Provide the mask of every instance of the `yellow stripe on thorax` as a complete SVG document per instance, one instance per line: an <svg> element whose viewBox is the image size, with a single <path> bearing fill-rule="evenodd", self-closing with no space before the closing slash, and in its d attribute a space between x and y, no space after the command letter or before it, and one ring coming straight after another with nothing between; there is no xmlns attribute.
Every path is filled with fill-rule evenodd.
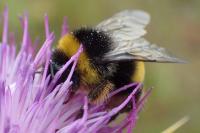
<svg viewBox="0 0 200 133"><path fill-rule="evenodd" d="M143 82L144 81L145 73L145 69L144 62L138 61L139 62L135 62L135 66L136 64L135 68L136 67L133 75L132 76L132 80L135 82Z"/></svg>
<svg viewBox="0 0 200 133"><path fill-rule="evenodd" d="M99 75L95 69L93 68L92 67L85 52L83 51L80 56L78 62L77 66L79 71L80 71L81 75L81 79L87 83L90 84L94 84L99 81ZM76 38L71 34L67 34L59 40L59 44L58 44L57 48L63 51L67 56L68 57L72 57L78 50L80 46L80 44Z"/></svg>

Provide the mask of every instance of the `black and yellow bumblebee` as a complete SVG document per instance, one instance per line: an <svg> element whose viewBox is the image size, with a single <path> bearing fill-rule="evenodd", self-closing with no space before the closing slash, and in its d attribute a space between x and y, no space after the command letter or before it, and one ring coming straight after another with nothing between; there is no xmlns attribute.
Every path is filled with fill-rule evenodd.
<svg viewBox="0 0 200 133"><path fill-rule="evenodd" d="M80 56L78 60L77 66L72 77L73 84L71 89L75 91L81 86L85 86L88 96L90 103L96 103L101 102L105 100L109 93L123 86L133 82L143 82L145 74L145 67L144 62L180 63L184 61L170 55L162 48L155 45L151 44L143 38L146 32L144 28L148 24L150 20L150 16L146 12L137 10L126 10L118 13L94 27L93 28L85 27L78 29L66 34L60 39L58 44L54 51L53 51L50 64L49 73L55 73L76 53L82 43L83 47L83 51ZM118 94L113 98L112 105L116 106L120 104L133 90L130 88ZM70 68L68 68L62 75L57 84L64 82L69 74ZM138 90L136 97L136 101L139 99L142 91Z"/></svg>

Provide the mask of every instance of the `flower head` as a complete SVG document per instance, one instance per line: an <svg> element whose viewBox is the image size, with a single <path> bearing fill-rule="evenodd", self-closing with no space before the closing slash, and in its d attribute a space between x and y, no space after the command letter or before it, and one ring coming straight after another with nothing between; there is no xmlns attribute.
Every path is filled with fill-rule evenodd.
<svg viewBox="0 0 200 133"><path fill-rule="evenodd" d="M120 132L127 127L127 132L131 132L135 125L137 118L137 113L140 111L144 101L149 92L136 104L134 100L134 95L141 85L141 84L134 83L121 88L113 92L108 96L110 97L129 87L134 87L133 91L121 105L110 110L105 110L105 103L98 105L89 105L88 103L87 96L81 93L77 93L71 98L69 96L69 87L73 84L71 80L78 58L82 50L82 46L77 52L55 75L53 79L50 82L50 77L47 73L49 63L51 56L51 46L55 38L54 34L50 32L47 14L45 17L45 26L46 38L42 46L39 51L35 54L35 48L37 44L32 42L28 29L28 17L26 16L20 19L23 27L23 37L20 50L17 54L16 49L16 43L13 34L8 32L8 9L6 8L4 12L4 21L2 39L0 46L0 133L36 133L34 132L43 133L45 132L49 133L53 132L64 133L86 133L93 133L98 132L105 133L109 132L112 133ZM120 124L110 126L109 123L110 119L120 111L131 99L133 104L133 109L127 116ZM64 70L67 69L70 64L74 64L65 82L55 86L56 82L59 78ZM68 31L68 27L65 18L62 28L62 36ZM83 116L78 117L82 109L83 107ZM69 98L68 102L64 102Z"/></svg>

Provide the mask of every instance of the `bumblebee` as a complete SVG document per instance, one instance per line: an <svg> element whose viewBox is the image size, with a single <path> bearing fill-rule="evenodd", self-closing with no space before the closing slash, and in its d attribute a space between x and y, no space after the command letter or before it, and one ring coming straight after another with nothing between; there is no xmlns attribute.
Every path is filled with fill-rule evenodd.
<svg viewBox="0 0 200 133"><path fill-rule="evenodd" d="M80 56L78 60L77 66L72 77L73 84L71 89L75 91L81 86L85 86L88 96L90 103L98 103L106 100L106 98L110 92L116 89L133 82L143 82L145 74L145 67L144 62L152 62L175 63L182 63L183 61L179 59L168 54L165 49L149 43L149 42L142 37L146 34L145 28L150 20L150 16L146 12L135 10L127 10L119 12L110 18L102 22L95 27L91 28L87 27L83 27L65 35L59 40L58 44L52 54L49 72L54 74L76 53L82 43L83 47L83 51ZM112 102L112 105L117 105L125 99L134 89L130 88L113 97L114 102ZM69 74L70 68L68 68L62 75L57 84L64 82ZM136 95L136 101L139 99L142 92L140 88Z"/></svg>

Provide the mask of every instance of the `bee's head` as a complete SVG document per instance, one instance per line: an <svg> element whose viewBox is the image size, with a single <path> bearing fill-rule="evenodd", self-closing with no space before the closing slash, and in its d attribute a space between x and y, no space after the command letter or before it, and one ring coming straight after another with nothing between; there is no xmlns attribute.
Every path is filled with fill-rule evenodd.
<svg viewBox="0 0 200 133"><path fill-rule="evenodd" d="M70 57L67 56L63 50L59 49L55 49L52 54L51 59L49 64L48 73L50 76L51 74L51 79L55 76L58 71L67 63L68 60L69 62ZM62 74L56 83L56 85L63 83L67 80L69 74L71 71L72 65L71 63ZM80 78L78 70L75 69L71 78L71 80L73 83L72 87L74 88L78 88L79 84Z"/></svg>
<svg viewBox="0 0 200 133"><path fill-rule="evenodd" d="M54 74L61 69L64 64L77 52L80 46L80 44L77 40L73 35L72 33L68 33L65 35L60 39L58 44L55 50L53 51L51 59L50 67L52 67L51 74L52 76L52 72ZM59 84L64 82L67 78L71 70L72 65L70 65L63 73L56 84ZM71 79L73 82L73 87L75 87L79 86L79 74L76 69L73 74Z"/></svg>
<svg viewBox="0 0 200 133"><path fill-rule="evenodd" d="M73 82L72 86L72 90L77 90L80 84L80 75L78 70L76 68L73 72L71 79L72 83ZM72 65L72 63L62 74L57 83L57 84L64 83L67 79L69 75L72 70L71 71Z"/></svg>

